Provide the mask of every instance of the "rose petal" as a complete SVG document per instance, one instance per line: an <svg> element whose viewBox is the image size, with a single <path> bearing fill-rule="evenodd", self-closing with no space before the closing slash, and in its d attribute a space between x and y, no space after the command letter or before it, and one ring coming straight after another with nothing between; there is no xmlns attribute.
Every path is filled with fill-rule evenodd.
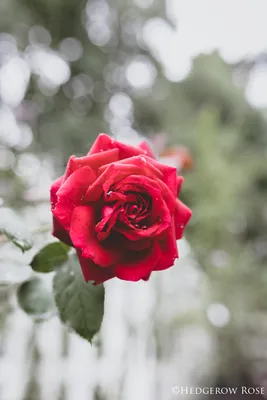
<svg viewBox="0 0 267 400"><path fill-rule="evenodd" d="M135 156L127 159L121 160L120 160L118 164L119 166L123 165L127 165L131 168L133 167L131 166L140 167L141 174L144 175L152 177L163 178L163 176L162 172L150 163L145 157L141 156ZM99 168L99 172L102 173L107 168L109 164L105 164L107 165L103 165ZM126 168L124 167L119 167L122 168Z"/></svg>
<svg viewBox="0 0 267 400"><path fill-rule="evenodd" d="M176 181L177 175L177 169L174 167L161 163L156 160L152 159L149 157L145 157L152 165L160 171L162 172L163 176L162 180L168 187L172 194L176 196L177 192L177 179Z"/></svg>
<svg viewBox="0 0 267 400"><path fill-rule="evenodd" d="M117 201L125 202L126 200L126 195L123 194L119 192L115 192L114 191L110 192L104 193L104 202L107 203L113 203Z"/></svg>
<svg viewBox="0 0 267 400"><path fill-rule="evenodd" d="M68 233L53 215L53 226L52 235L57 238L62 242L70 246L74 246L73 245Z"/></svg>
<svg viewBox="0 0 267 400"><path fill-rule="evenodd" d="M114 190L116 190L124 193L128 192L135 191L138 193L141 193L146 194L151 196L151 198L157 197L161 197L160 185L157 182L157 181L143 175L139 175L131 174L133 175L128 175L116 183Z"/></svg>
<svg viewBox="0 0 267 400"><path fill-rule="evenodd" d="M153 179L140 175L135 175L133 174L122 179L117 183L116 188L125 191L129 189L129 185L134 185L141 188L140 192L146 193L146 190L150 194L152 199L155 199L163 197L170 212L173 213L175 208L175 201L176 199L164 182L157 178ZM105 191L109 189L109 182L105 182ZM128 185L128 187L126 190L126 185ZM155 193L157 189L158 193Z"/></svg>
<svg viewBox="0 0 267 400"><path fill-rule="evenodd" d="M118 215L121 211L120 205L115 206L114 208L110 207L105 207L104 216L104 218L96 225L95 230L97 233L97 237L99 241L103 241L104 240L109 236L112 229L117 220ZM105 230L103 229L106 228Z"/></svg>
<svg viewBox="0 0 267 400"><path fill-rule="evenodd" d="M176 239L175 234L175 229L174 220L173 220L171 225L166 232L163 238L160 242L161 253L161 257L158 263L154 269L155 271L160 270L164 270L174 265L174 261L178 258L178 251Z"/></svg>
<svg viewBox="0 0 267 400"><path fill-rule="evenodd" d="M177 240L182 238L185 228L192 215L192 211L183 203L178 199L176 199L176 204L174 216L175 221L176 237Z"/></svg>
<svg viewBox="0 0 267 400"><path fill-rule="evenodd" d="M94 281L94 284L97 285L102 283L114 277L116 276L111 268L103 268L99 267L91 260L82 256L80 251L77 251L77 253L81 267L85 281Z"/></svg>
<svg viewBox="0 0 267 400"><path fill-rule="evenodd" d="M175 207L175 203L176 197L172 193L168 186L162 181L158 179L156 179L156 181L160 187L160 189L162 193L164 199L171 214L172 212L173 214Z"/></svg>
<svg viewBox="0 0 267 400"><path fill-rule="evenodd" d="M141 154L145 154L145 152L140 148L131 146L117 141L111 138L107 135L103 133L97 137L88 154L90 155L111 149L115 149L114 148L119 150L119 159L129 158L130 157Z"/></svg>
<svg viewBox="0 0 267 400"><path fill-rule="evenodd" d="M176 197L172 193L168 187L161 179L155 178L150 178L150 176L145 176L142 174L139 175L132 172L132 174L126 174L125 178L118 179L119 176L118 173L114 180L114 176L111 177L110 180L106 181L104 186L104 190L107 191L111 185L117 181L119 181L116 187L122 189L125 193L126 189L123 189L127 184L134 184L141 188L144 186L144 182L146 182L147 187L154 188L158 190L163 197L171 213L173 213L175 208L175 201ZM114 166L113 174L114 174L115 168L115 163ZM157 197L152 195L152 198ZM127 170L125 167L125 173ZM108 167L111 168L112 166Z"/></svg>
<svg viewBox="0 0 267 400"><path fill-rule="evenodd" d="M115 166L114 167L114 171L113 173L105 183L103 186L104 190L104 191L108 191L110 186L115 183L119 181L125 177L129 177L133 175L140 176L140 178L145 177L152 178L156 177L154 171L147 168L145 166L132 164L124 164L121 162L117 162L111 165Z"/></svg>
<svg viewBox="0 0 267 400"><path fill-rule="evenodd" d="M137 223L140 222L149 216L150 212L148 210L150 203L150 201L145 201L141 194L137 195L133 194L135 195L131 195L135 198L131 201L128 201L125 206L125 212L127 216L127 218L133 220Z"/></svg>
<svg viewBox="0 0 267 400"><path fill-rule="evenodd" d="M81 204L84 195L88 187L94 180L94 174L91 168L86 166L76 171L65 181L57 192L57 202L54 209L52 209L53 214L64 228L68 230L70 226L71 215L73 210L76 205Z"/></svg>
<svg viewBox="0 0 267 400"><path fill-rule="evenodd" d="M149 280L151 273L149 274L145 277L142 278L142 280L147 281Z"/></svg>
<svg viewBox="0 0 267 400"><path fill-rule="evenodd" d="M52 183L50 190L50 201L53 209L57 201L57 192L59 189L61 185L63 180L63 176L61 176Z"/></svg>
<svg viewBox="0 0 267 400"><path fill-rule="evenodd" d="M151 248L153 244L153 240L151 239L144 239L136 241L133 241L129 240L124 236L118 232L112 230L111 234L108 240L110 246L118 251L121 251L122 247L124 250L126 255L126 257L129 252L130 251L137 252L145 250Z"/></svg>
<svg viewBox="0 0 267 400"><path fill-rule="evenodd" d="M171 221L171 215L168 207L162 197L162 195L157 182L149 178L142 176L131 175L118 182L116 189L136 191L139 191L150 196L152 205L150 212L151 225L146 230L140 229L134 229L134 228L127 219L127 215L122 216L123 224L116 226L115 229L124 234L129 240L139 240L146 237L158 235L166 229L167 229ZM175 202L173 198L173 209L175 205ZM165 189L165 185L162 181L161 183Z"/></svg>
<svg viewBox="0 0 267 400"><path fill-rule="evenodd" d="M123 280L132 281L137 281L143 278L147 277L157 264L161 256L161 252L158 243L155 243L151 250L148 250L147 254L142 258L136 257L136 253L132 253L132 257L137 259L133 262L129 254L130 263L126 262L117 264L114 268L115 275L119 278Z"/></svg>
<svg viewBox="0 0 267 400"><path fill-rule="evenodd" d="M87 166L91 167L93 170L97 170L100 166L117 161L118 159L119 150L117 149L113 149L105 151L99 153L83 157L81 157L71 156L69 160L64 178L64 181L75 171L80 168Z"/></svg>
<svg viewBox="0 0 267 400"><path fill-rule="evenodd" d="M147 239L137 240L139 241L133 241L127 240L125 244L125 246L128 250L133 251L141 251L150 248L152 245L152 241L153 240L145 238Z"/></svg>
<svg viewBox="0 0 267 400"><path fill-rule="evenodd" d="M129 225L129 221L125 219L123 225L113 228L115 229L122 234L128 239L132 241L138 241L142 239L146 239L151 237L155 237L158 233L162 223L158 222L154 223L151 227L149 227L146 229L141 229L136 228L130 224Z"/></svg>
<svg viewBox="0 0 267 400"><path fill-rule="evenodd" d="M95 182L89 187L84 197L85 201L94 202L98 200L101 196L103 192L103 186L107 179L114 174L114 170L115 170L114 164L111 164L103 173L103 174L99 176Z"/></svg>
<svg viewBox="0 0 267 400"><path fill-rule="evenodd" d="M104 133L100 133L102 134L99 134L92 146L88 154L89 155L101 152L101 151L105 151L110 149L114 147L112 146L111 141L114 139L112 139L107 135Z"/></svg>
<svg viewBox="0 0 267 400"><path fill-rule="evenodd" d="M118 261L120 257L119 253L113 250L108 249L102 246L97 239L95 231L95 212L93 207L89 205L84 205L75 207L72 214L70 230L70 236L73 243L74 247L82 250L82 256L91 259L96 264L102 267L106 267L110 266Z"/></svg>
<svg viewBox="0 0 267 400"><path fill-rule="evenodd" d="M102 218L106 218L110 216L111 216L112 213L114 209L114 206L106 205L102 208Z"/></svg>
<svg viewBox="0 0 267 400"><path fill-rule="evenodd" d="M55 217L54 215L52 220L53 222L52 235L56 237L61 241L67 244L68 245L72 246L72 243L68 233ZM57 193L61 185L63 180L63 176L53 182L50 189L50 195L51 207L52 211L54 209L57 202Z"/></svg>
<svg viewBox="0 0 267 400"><path fill-rule="evenodd" d="M160 207L158 210L158 216L159 216L156 220L151 223L153 224L145 229L139 228L133 226L134 222L130 223L126 216L123 216L122 219L124 223L123 225L115 226L114 229L123 234L128 239L133 241L148 238L154 237L159 235L168 228L171 222L171 217L168 209L164 201L159 198L157 202L160 202Z"/></svg>
<svg viewBox="0 0 267 400"><path fill-rule="evenodd" d="M138 147L142 149L148 157L150 157L154 159L155 159L155 157L149 145L148 145L146 141L144 141L140 143Z"/></svg>
<svg viewBox="0 0 267 400"><path fill-rule="evenodd" d="M130 165L121 164L120 162L116 162L109 165L106 169L88 189L84 197L86 201L94 202L99 199L103 192L108 192L110 187L111 186L124 178L132 175L136 175L142 177L150 177L150 176L154 177L154 174L152 172L135 165L129 164Z"/></svg>

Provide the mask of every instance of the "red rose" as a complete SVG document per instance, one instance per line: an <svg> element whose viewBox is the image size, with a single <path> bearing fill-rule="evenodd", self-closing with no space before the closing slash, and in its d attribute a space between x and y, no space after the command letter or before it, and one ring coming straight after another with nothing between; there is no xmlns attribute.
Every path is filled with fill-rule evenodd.
<svg viewBox="0 0 267 400"><path fill-rule="evenodd" d="M55 181L51 188L51 205L54 226L53 233L58 239L74 247L77 252L85 280L95 281L95 285L114 277L129 281L148 280L152 271L163 270L173 266L175 259L179 257L176 240L181 238L186 225L191 216L191 211L177 198L183 181L182 177L178 176L175 168L157 162L145 141L137 147L133 147L114 140L105 134L100 134L94 143L87 156L79 158L71 155L66 170L65 175Z"/></svg>

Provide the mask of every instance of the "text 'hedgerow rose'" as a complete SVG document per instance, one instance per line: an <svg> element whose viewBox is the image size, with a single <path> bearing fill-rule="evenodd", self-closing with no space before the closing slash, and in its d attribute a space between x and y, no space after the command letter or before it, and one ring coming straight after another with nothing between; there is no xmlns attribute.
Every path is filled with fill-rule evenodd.
<svg viewBox="0 0 267 400"><path fill-rule="evenodd" d="M74 156L70 157L65 174L53 183L51 189L51 207L53 215L53 235L63 242L72 246L76 249L85 280L94 282L98 284L114 277L130 281L147 280L152 272L166 269L173 266L175 259L179 257L176 240L181 238L186 225L191 216L191 210L187 207L177 198L183 181L182 177L177 175L176 168L165 165L156 161L148 145L144 142L137 147L133 147L114 140L105 134L100 134L93 145L87 156L78 158Z"/></svg>

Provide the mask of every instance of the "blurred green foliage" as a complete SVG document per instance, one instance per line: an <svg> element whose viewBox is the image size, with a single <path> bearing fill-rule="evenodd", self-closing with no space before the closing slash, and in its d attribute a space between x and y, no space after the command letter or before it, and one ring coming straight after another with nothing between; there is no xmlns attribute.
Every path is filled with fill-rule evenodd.
<svg viewBox="0 0 267 400"><path fill-rule="evenodd" d="M32 68L28 87L23 100L11 110L18 122L29 124L33 133L33 139L29 147L22 149L1 139L1 146L9 151L9 159L13 160L1 173L0 195L4 198L6 205L27 206L24 190L32 186L18 173L19 159L24 152L36 155L42 160L49 158L56 176L62 172L70 154L85 154L99 132L116 133L116 129L129 128L149 137L158 132L166 132L171 144L187 145L192 151L194 160L194 169L187 173L181 198L193 209L193 217L187 231L187 236L193 252L208 278L212 289L209 301L226 305L232 315L228 327L216 328L210 326L218 340L221 359L218 379L226 376L232 380L251 370L253 364L244 351L242 337L267 335L262 320L266 321L267 301L267 273L265 268L267 260L266 231L267 211L266 204L267 182L266 158L267 140L265 113L251 108L245 98L245 81L235 82L239 72L238 66L226 64L215 51L212 55L201 55L194 60L192 70L188 77L181 82L173 83L165 78L161 64L155 59L142 39L142 29L148 18L161 17L167 21L163 1L155 1L149 9L140 9L130 0L91 1L51 0L1 0L0 5L0 21L1 31L12 36L18 47L18 56L25 60L33 51L53 52L65 62L64 69L69 68L69 76L59 84L51 84ZM147 88L134 87L127 78L127 69L132 62L141 60L155 78ZM118 93L126 94L132 105L132 112L126 116L120 114L120 108L126 105L118 103L115 116L109 102ZM78 58L70 62L77 50L82 49ZM67 38L73 38L77 42L63 42ZM0 43L10 43L10 37ZM2 56L1 65L7 60ZM3 96L1 106L5 106Z"/></svg>

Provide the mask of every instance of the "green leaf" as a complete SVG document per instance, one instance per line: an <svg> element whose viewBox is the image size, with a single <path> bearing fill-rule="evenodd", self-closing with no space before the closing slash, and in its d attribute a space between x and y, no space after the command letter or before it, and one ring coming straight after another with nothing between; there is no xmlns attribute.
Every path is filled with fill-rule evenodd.
<svg viewBox="0 0 267 400"><path fill-rule="evenodd" d="M101 325L104 313L104 298L105 294L103 285L94 286L91 282L85 282L82 273L81 269L76 256L72 256L66 264L62 268L58 270L54 278L54 293L56 304L59 310L61 320L69 325L82 337L91 342L92 339L99 330Z"/></svg>
<svg viewBox="0 0 267 400"><path fill-rule="evenodd" d="M25 225L23 222L11 209L2 207L4 208L0 208L0 233L4 234L6 237L24 252L24 251L29 250L32 246L32 241L29 233L25 227Z"/></svg>
<svg viewBox="0 0 267 400"><path fill-rule="evenodd" d="M34 257L30 264L33 270L37 272L46 273L52 272L59 267L68 260L68 256L69 246L66 245L60 242L55 242L57 243L52 243L47 245L40 250Z"/></svg>
<svg viewBox="0 0 267 400"><path fill-rule="evenodd" d="M17 292L17 296L18 302L21 308L28 314L34 317L40 318L55 311L55 305L52 291L47 282L40 278L34 277L34 278L24 283L19 286Z"/></svg>

